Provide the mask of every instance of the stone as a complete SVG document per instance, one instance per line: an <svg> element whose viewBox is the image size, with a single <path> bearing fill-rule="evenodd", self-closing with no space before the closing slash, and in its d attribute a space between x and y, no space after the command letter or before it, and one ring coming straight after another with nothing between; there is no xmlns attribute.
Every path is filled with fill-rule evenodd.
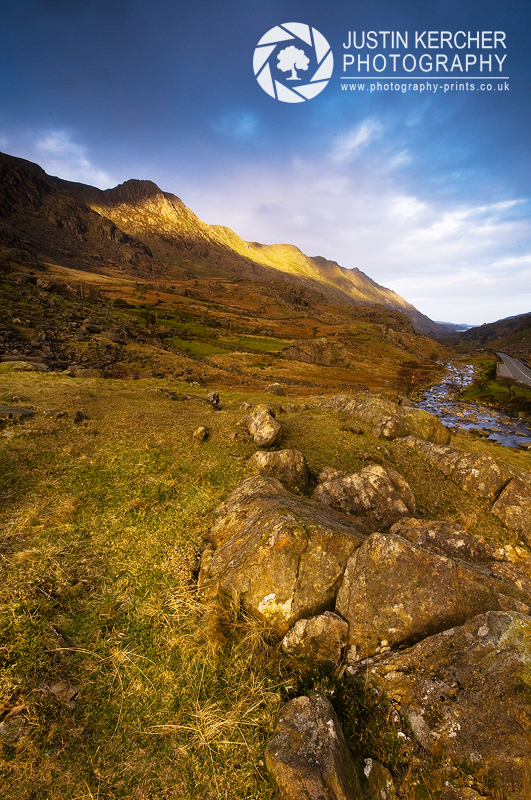
<svg viewBox="0 0 531 800"><path fill-rule="evenodd" d="M279 442L283 435L283 429L280 423L274 417L268 409L263 406L258 406L253 412L242 420L240 425L246 428L253 438L255 444L261 447L270 447Z"/></svg>
<svg viewBox="0 0 531 800"><path fill-rule="evenodd" d="M217 409L219 408L220 401L219 394L218 392L214 391L207 393L205 400L213 407Z"/></svg>
<svg viewBox="0 0 531 800"><path fill-rule="evenodd" d="M323 407L355 416L364 421L374 426L373 433L375 435L391 439L410 435L439 444L445 445L449 443L451 435L449 430L442 424L438 418L421 409L399 406L391 401L374 395L368 392L361 392L353 395L339 395L324 403Z"/></svg>
<svg viewBox="0 0 531 800"><path fill-rule="evenodd" d="M73 420L75 424L78 424L82 422L88 421L90 418L83 410L75 410Z"/></svg>
<svg viewBox="0 0 531 800"><path fill-rule="evenodd" d="M321 615L297 621L281 642L281 648L284 653L333 669L338 666L341 660L342 652L347 643L348 625L342 618L330 611L326 611Z"/></svg>
<svg viewBox="0 0 531 800"><path fill-rule="evenodd" d="M491 512L500 518L508 528L517 532L528 546L531 546L531 484L515 476L505 487L492 507Z"/></svg>
<svg viewBox="0 0 531 800"><path fill-rule="evenodd" d="M376 532L372 535L349 557L342 584L338 590L335 611L349 623L348 648L356 647L358 660L379 652L382 641L392 647L411 644L433 634L464 622L479 613L503 608L506 603L531 601L515 587L490 576L479 568L432 553L395 535Z"/></svg>
<svg viewBox="0 0 531 800"><path fill-rule="evenodd" d="M468 620L464 625L441 632L400 653L392 653L368 667L368 678L389 697L399 698L401 716L408 721L415 737L422 747L431 754L456 763L471 759L480 765L485 774L491 769L497 777L497 787L507 800L522 800L529 795L531 772L531 618L523 614L491 611Z"/></svg>
<svg viewBox="0 0 531 800"><path fill-rule="evenodd" d="M264 391L271 394L279 396L287 396L282 386L278 383L273 383L266 387Z"/></svg>
<svg viewBox="0 0 531 800"><path fill-rule="evenodd" d="M493 501L512 478L512 474L505 466L486 454L476 453L467 453L452 447L438 447L414 437L407 437L402 440L404 444L410 447L440 470L465 491L472 495Z"/></svg>
<svg viewBox="0 0 531 800"><path fill-rule="evenodd" d="M296 698L285 705L271 741L267 745L265 751L266 766L278 786L282 800L362 800L362 793L352 757L348 748L337 716L330 702L323 695L315 694Z"/></svg>
<svg viewBox="0 0 531 800"><path fill-rule="evenodd" d="M93 378L102 378L103 374L100 369L93 368L73 367L69 367L68 373L73 377L86 379Z"/></svg>
<svg viewBox="0 0 531 800"><path fill-rule="evenodd" d="M290 449L271 452L260 451L252 455L248 463L248 469L254 474L260 474L276 478L290 491L301 493L307 489L309 481L309 472L306 460L300 451Z"/></svg>
<svg viewBox="0 0 531 800"><path fill-rule="evenodd" d="M22 734L27 723L25 718L20 715L15 715L13 716L9 716L0 723L0 741L7 745L14 745L18 740Z"/></svg>
<svg viewBox="0 0 531 800"><path fill-rule="evenodd" d="M27 419L35 417L36 412L30 408L5 406L1 405L0 408L0 419L7 420L12 420L21 422Z"/></svg>
<svg viewBox="0 0 531 800"><path fill-rule="evenodd" d="M205 426L200 426L196 428L192 434L192 438L199 442L205 441L208 437L208 431Z"/></svg>
<svg viewBox="0 0 531 800"><path fill-rule="evenodd" d="M386 529L402 517L409 517L415 512L415 499L407 481L395 470L372 463L356 473L338 475L321 473L319 481L323 475L324 480L318 484L313 494L313 499L345 513L352 514L362 518L371 530Z"/></svg>
<svg viewBox="0 0 531 800"><path fill-rule="evenodd" d="M396 792L393 780L390 772L382 765L378 762L370 758L366 758L364 772L366 778L367 778L371 800L397 800Z"/></svg>
<svg viewBox="0 0 531 800"><path fill-rule="evenodd" d="M210 535L213 545L204 551L199 576L199 592L204 599L227 596L238 599L245 611L262 620L271 629L283 637L298 620L333 610L337 589L341 582L348 559L370 532L361 521L344 515L311 500L291 494L274 478L257 476L245 479L216 510L216 516Z"/></svg>
<svg viewBox="0 0 531 800"><path fill-rule="evenodd" d="M39 371L46 372L50 370L47 365L43 363L26 361L3 361L3 365L10 367L15 370L22 371Z"/></svg>

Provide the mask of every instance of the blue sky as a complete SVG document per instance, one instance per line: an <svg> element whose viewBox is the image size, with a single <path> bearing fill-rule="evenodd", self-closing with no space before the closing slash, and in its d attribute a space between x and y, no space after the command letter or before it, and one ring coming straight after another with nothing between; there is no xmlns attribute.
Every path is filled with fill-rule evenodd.
<svg viewBox="0 0 531 800"><path fill-rule="evenodd" d="M66 0L3 0L0 9L0 150L38 162L50 173L107 188L132 177L150 179L178 196L206 222L228 225L247 240L294 243L309 255L322 255L347 267L358 267L378 282L395 290L433 319L476 324L531 311L530 7L529 0L435 0L373 0L364 4L332 0L326 6L321 2L200 1L193 4L173 0L87 0L82 5ZM418 67L403 80L394 80L389 63L379 83L400 88L370 92L371 80L362 89L342 91L343 68L344 54L370 56L400 51L389 47L355 51L344 47L352 31L409 31L409 54L420 56L413 44L414 31L504 31L506 48L426 49L433 62L438 54L457 55L507 55L500 73L494 61L491 74L472 65L462 80L475 85L474 91L444 91L460 73L422 73ZM291 22L306 23L324 34L334 53L334 73L321 94L301 104L280 102L262 91L252 71L253 53L260 38L274 26ZM401 90L404 84L431 82L438 90ZM493 80L499 73L510 80Z"/></svg>

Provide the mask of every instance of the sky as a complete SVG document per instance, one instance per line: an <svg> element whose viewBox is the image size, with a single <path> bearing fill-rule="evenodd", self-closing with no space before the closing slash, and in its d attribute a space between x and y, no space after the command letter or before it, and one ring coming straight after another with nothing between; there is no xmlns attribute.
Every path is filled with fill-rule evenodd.
<svg viewBox="0 0 531 800"><path fill-rule="evenodd" d="M310 256L321 255L348 268L359 268L377 282L394 290L434 320L476 325L531 311L531 97L531 5L528 0L376 0L364 3L341 0L298 2L139 0L2 0L0 7L0 151L37 162L50 174L108 189L130 178L148 179L180 197L204 222L228 226L249 241L293 243ZM280 53L292 46L302 53L294 70L280 70ZM264 68L271 76L272 95L263 89ZM324 65L328 44L333 55L333 73ZM259 42L257 78L252 59ZM283 102L284 93L300 102Z"/></svg>

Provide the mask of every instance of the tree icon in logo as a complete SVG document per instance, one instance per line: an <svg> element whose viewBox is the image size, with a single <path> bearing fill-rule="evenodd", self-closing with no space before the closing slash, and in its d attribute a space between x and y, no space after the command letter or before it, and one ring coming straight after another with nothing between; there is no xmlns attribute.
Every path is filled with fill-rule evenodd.
<svg viewBox="0 0 531 800"><path fill-rule="evenodd" d="M314 97L324 89L330 80L333 70L333 54L325 37L314 28L302 23L291 22L276 26L268 31L259 41L254 53L253 62L254 73L261 88L272 97L282 102L299 103ZM297 70L309 73L303 78L297 74Z"/></svg>
<svg viewBox="0 0 531 800"><path fill-rule="evenodd" d="M303 50L298 49L292 45L279 52L278 58L278 67L282 72L292 71L292 75L286 79L289 80L301 80L296 73L295 68L307 71L310 60L305 54Z"/></svg>

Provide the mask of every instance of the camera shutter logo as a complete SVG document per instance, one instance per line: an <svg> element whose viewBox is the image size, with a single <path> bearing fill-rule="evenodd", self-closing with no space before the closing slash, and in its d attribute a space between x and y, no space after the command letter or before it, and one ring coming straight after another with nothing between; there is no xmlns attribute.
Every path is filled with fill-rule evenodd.
<svg viewBox="0 0 531 800"><path fill-rule="evenodd" d="M291 22L276 26L268 31L260 40L254 52L253 63L254 73L260 86L266 93L282 102L295 103L303 102L316 96L325 88L329 81L333 70L333 54L325 37L314 28L302 23Z"/></svg>

